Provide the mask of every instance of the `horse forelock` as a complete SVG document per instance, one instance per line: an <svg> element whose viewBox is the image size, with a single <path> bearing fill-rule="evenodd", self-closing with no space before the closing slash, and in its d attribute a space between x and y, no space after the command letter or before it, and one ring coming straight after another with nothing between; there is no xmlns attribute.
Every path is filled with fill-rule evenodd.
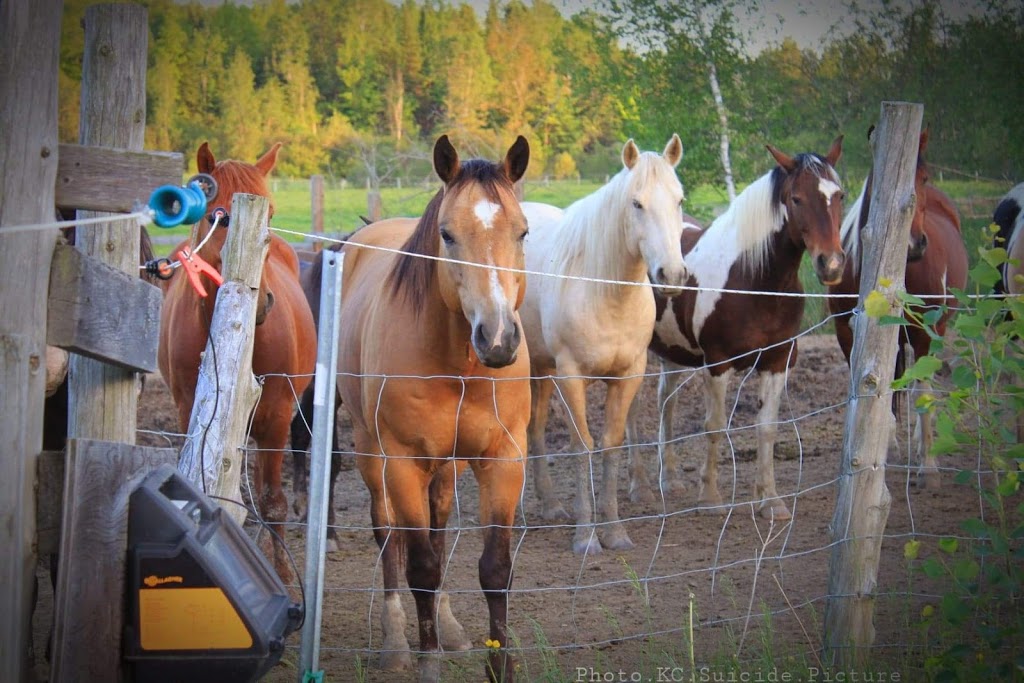
<svg viewBox="0 0 1024 683"><path fill-rule="evenodd" d="M210 175L217 181L217 194L207 205L207 216L216 208L221 208L230 215L233 197L236 193L250 194L266 197L269 201L268 212L268 220L274 216L274 205L266 178L254 164L236 160L228 159L217 162ZM203 250L206 254L219 253L227 235L222 231L220 236L215 235ZM211 223L204 217L200 222L196 242L202 240L211 228Z"/></svg>
<svg viewBox="0 0 1024 683"><path fill-rule="evenodd" d="M504 204L502 195L514 196L512 185L502 166L485 160L471 159L462 162L457 175L447 186L439 190L428 204L411 235L405 242L390 274L389 281L393 294L397 297L405 297L418 313L422 302L433 285L437 267L436 258L422 258L422 256L435 257L439 255L440 226L439 221L442 202L446 196L454 196L472 184L479 185L488 198L498 204Z"/></svg>
<svg viewBox="0 0 1024 683"><path fill-rule="evenodd" d="M556 272L613 280L625 280L630 259L623 257L627 251L628 227L633 198L648 199L651 188L662 186L682 189L673 167L657 152L645 151L640 154L632 169L623 168L599 189L575 202L566 208L560 228L551 243L549 253Z"/></svg>

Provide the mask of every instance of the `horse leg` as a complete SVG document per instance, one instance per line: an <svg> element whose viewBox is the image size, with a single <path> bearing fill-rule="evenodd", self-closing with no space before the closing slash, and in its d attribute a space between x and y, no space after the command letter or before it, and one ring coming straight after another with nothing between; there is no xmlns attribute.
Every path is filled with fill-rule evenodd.
<svg viewBox="0 0 1024 683"><path fill-rule="evenodd" d="M529 428L529 441L528 452L531 458L536 494L542 505L541 519L545 521L553 522L569 520L569 516L562 504L555 496L550 472L547 465L545 435L550 408L550 399L555 386L551 379L531 380L532 389L531 396L531 418Z"/></svg>
<svg viewBox="0 0 1024 683"><path fill-rule="evenodd" d="M619 517L617 496L620 453L627 414L643 381L643 376L646 366L646 353L644 353L639 362L624 378L608 381L605 414L605 428L601 443L603 452L602 492L599 501L599 508L604 522L608 523L602 534L601 542L604 547L616 550L630 549L634 545Z"/></svg>
<svg viewBox="0 0 1024 683"><path fill-rule="evenodd" d="M720 514L724 512L718 485L718 462L723 434L726 425L725 408L725 394L732 372L731 370L719 375L705 374L704 388L706 415L704 424L708 445L705 461L700 471L701 481L698 499L698 506L708 508L705 512Z"/></svg>
<svg viewBox="0 0 1024 683"><path fill-rule="evenodd" d="M568 373L572 376L557 380L561 396L565 402L570 420L570 450L575 454L577 482L575 505L576 528L573 540L573 551L577 554L596 554L601 552L602 548L597 536L593 518L593 502L594 490L591 485L594 479L593 457L594 443L588 427L586 412L586 384L573 373Z"/></svg>
<svg viewBox="0 0 1024 683"><path fill-rule="evenodd" d="M674 439L674 414L678 401L679 388L682 383L682 374L678 371L683 367L662 359L658 390L658 404L661 408L659 431L659 460L661 464L661 486L663 493L678 493L684 491L685 485L680 470L679 446Z"/></svg>
<svg viewBox="0 0 1024 683"><path fill-rule="evenodd" d="M283 584L294 584L296 579L285 545L288 510L287 498L282 486L282 471L291 415L289 411L275 411L265 416L259 433L254 435L259 448L255 470L255 502L267 527L277 535L271 542L272 550L270 558ZM263 401L272 398L264 394Z"/></svg>
<svg viewBox="0 0 1024 683"><path fill-rule="evenodd" d="M446 527L454 497L456 481L459 473L465 466L465 461L453 461L450 466L445 463L434 476L429 487L430 513L430 536L434 551L441 562L445 562ZM463 628L458 622L451 611L449 594L443 591L439 593L437 620L438 634L442 649L448 651L463 651L469 649L473 646L466 636Z"/></svg>
<svg viewBox="0 0 1024 683"><path fill-rule="evenodd" d="M777 433L777 423L781 396L786 380L785 372L761 372L760 376L759 397L760 408L756 430L758 446L757 453L756 487L755 492L758 502L760 515L764 518L777 521L788 520L792 516L785 503L778 497L774 472L774 449Z"/></svg>
<svg viewBox="0 0 1024 683"><path fill-rule="evenodd" d="M311 443L311 434L313 415L313 384L311 383L300 399L297 410L292 420L290 430L290 437L293 460L293 470L292 485L294 501L293 510L301 522L305 522L307 518L308 494L308 473L307 456Z"/></svg>
<svg viewBox="0 0 1024 683"><path fill-rule="evenodd" d="M513 681L515 677L515 664L508 652L507 618L508 594L512 579L512 564L510 552L511 529L517 504L521 496L525 474L523 461L516 451L500 456L472 460L471 465L478 482L480 494L480 523L484 531L484 546L479 562L480 584L487 601L490 620L490 639L500 644L489 656L486 672L491 681Z"/></svg>
<svg viewBox="0 0 1024 683"><path fill-rule="evenodd" d="M651 503L656 500L652 489L643 458L643 454L639 445L638 412L638 404L635 400L631 405L627 417L625 432L628 446L629 490L630 500L635 503Z"/></svg>
<svg viewBox="0 0 1024 683"><path fill-rule="evenodd" d="M437 610L437 592L440 585L441 569L440 558L435 553L429 529L430 517L428 491L430 477L413 459L389 457L383 476L389 500L394 511L394 524L402 529L406 555L406 580L415 600L419 627L420 650L419 679L421 683L438 681L440 674L439 645L436 618Z"/></svg>
<svg viewBox="0 0 1024 683"><path fill-rule="evenodd" d="M381 564L383 569L384 601L381 618L383 638L380 666L384 671L400 671L408 669L412 666L410 647L405 634L407 619L402 603L399 585L399 571L404 544L401 530L392 528L397 525L391 522L394 516L389 508L389 501L385 493L383 477L383 458L378 455L357 457L357 466L370 493L371 501L371 521L374 537L381 553ZM360 446L357 438L357 450L364 452Z"/></svg>
<svg viewBox="0 0 1024 683"><path fill-rule="evenodd" d="M931 450L934 438L932 420L932 409L929 408L916 414L915 428L913 441L921 465L918 473L919 483L925 488L931 490L938 490L942 484L937 459ZM918 381L914 392L929 393L931 386L927 381Z"/></svg>

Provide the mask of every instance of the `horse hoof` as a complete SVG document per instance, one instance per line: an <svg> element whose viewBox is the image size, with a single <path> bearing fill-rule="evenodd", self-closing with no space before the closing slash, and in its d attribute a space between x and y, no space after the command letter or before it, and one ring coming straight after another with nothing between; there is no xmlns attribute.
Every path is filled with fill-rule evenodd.
<svg viewBox="0 0 1024 683"><path fill-rule="evenodd" d="M419 664L419 670L418 679L419 683L437 683L440 679L440 674L441 662L439 656L435 654L427 654L421 656Z"/></svg>
<svg viewBox="0 0 1024 683"><path fill-rule="evenodd" d="M624 530L619 532L613 532L606 534L601 543L604 547L610 550L631 550L635 545Z"/></svg>
<svg viewBox="0 0 1024 683"><path fill-rule="evenodd" d="M649 486L632 489L630 492L630 501L634 503L652 503L657 501L657 498L652 490Z"/></svg>
<svg viewBox="0 0 1024 683"><path fill-rule="evenodd" d="M339 551L339 545L336 537L328 536L326 540L324 549L326 553L333 553Z"/></svg>
<svg viewBox="0 0 1024 683"><path fill-rule="evenodd" d="M762 518L779 522L791 520L792 515L785 504L778 500L776 500L771 503L765 505L761 508L759 513Z"/></svg>
<svg viewBox="0 0 1024 683"><path fill-rule="evenodd" d="M721 497L717 492L713 494L699 496L697 505L701 514L716 515L722 515L726 513L726 508L723 504Z"/></svg>
<svg viewBox="0 0 1024 683"><path fill-rule="evenodd" d="M393 651L385 651L381 653L380 668L385 671L395 672L408 670L412 665L411 653L407 650Z"/></svg>
<svg viewBox="0 0 1024 683"><path fill-rule="evenodd" d="M587 538L579 539L574 539L573 544L573 553L579 555L596 555L601 553L603 549L598 539L594 536L588 536Z"/></svg>
<svg viewBox="0 0 1024 683"><path fill-rule="evenodd" d="M677 494L685 492L686 488L684 480L680 478L673 478L662 482L662 490L667 494Z"/></svg>
<svg viewBox="0 0 1024 683"><path fill-rule="evenodd" d="M918 486L926 490L933 491L939 490L941 487L941 479L940 474L937 469L926 470L922 469L918 474Z"/></svg>
<svg viewBox="0 0 1024 683"><path fill-rule="evenodd" d="M542 513L542 519L547 522L562 522L569 521L571 518L564 508L560 503L556 503L549 506L544 506Z"/></svg>

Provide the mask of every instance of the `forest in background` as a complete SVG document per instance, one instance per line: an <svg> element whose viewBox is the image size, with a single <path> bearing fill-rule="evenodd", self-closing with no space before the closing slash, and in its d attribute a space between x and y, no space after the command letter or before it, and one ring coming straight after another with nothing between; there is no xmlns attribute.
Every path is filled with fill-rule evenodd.
<svg viewBox="0 0 1024 683"><path fill-rule="evenodd" d="M491 0L482 18L468 3L408 0L270 0L212 6L166 0L135 0L149 9L147 149L182 152L192 167L198 145L208 139L219 158L254 159L277 140L285 144L276 175L302 177L317 173L354 183L389 184L399 177L414 182L430 177L429 153L437 134L448 133L463 154L499 157L519 133L532 144L528 178L601 178L618 169L622 143L631 136L644 149L660 150L675 131L686 149L679 173L687 184L722 184L728 170L744 183L766 171L773 162L763 146L768 142L788 152L825 151L837 133L847 135L840 172L861 179L871 161L866 136L883 100L921 101L930 132L929 161L940 172L1016 182L1024 176L1024 2L993 0L971 17L951 18L935 0L884 1L870 11L851 3L847 13L856 30L831 33L820 50L803 49L790 39L751 55L737 18L753 5L742 0L596 0L593 7L566 18L550 0ZM65 0L59 99L61 141L77 143L84 12L91 0Z"/></svg>

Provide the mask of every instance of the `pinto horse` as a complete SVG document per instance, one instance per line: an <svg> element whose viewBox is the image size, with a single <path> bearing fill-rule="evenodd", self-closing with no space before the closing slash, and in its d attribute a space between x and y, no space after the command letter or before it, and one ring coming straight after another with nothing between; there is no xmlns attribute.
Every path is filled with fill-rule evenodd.
<svg viewBox="0 0 1024 683"><path fill-rule="evenodd" d="M296 398L306 389L315 366L316 334L313 318L299 282L299 263L293 247L273 233L264 265L258 296L252 360L253 373L264 378L261 394L252 416L251 433L259 448L254 475L254 503L271 528L284 539L288 504L281 483L282 463ZM201 298L183 273L177 271L165 285L158 351L158 366L176 405L181 431L188 430L202 355L207 345L218 287L205 275L203 283L210 296ZM254 164L235 160L217 161L205 141L197 152L198 172L211 175L218 184L216 202L229 210L235 192L271 197L266 178L276 164L280 143L276 144ZM196 253L217 270L221 269L221 252L228 228L218 227L212 235L210 216L197 223L194 245L204 243ZM272 559L283 581L292 581L292 568L281 544L275 544ZM176 246L174 253L194 243L189 239Z"/></svg>
<svg viewBox="0 0 1024 683"><path fill-rule="evenodd" d="M993 214L993 221L999 228L994 238L994 246L1004 248L1007 253L1007 260L1000 268L1001 279L996 286L996 293L1017 295L1024 293L1024 219L1024 182L1015 186L999 201Z"/></svg>
<svg viewBox="0 0 1024 683"><path fill-rule="evenodd" d="M699 506L715 509L723 504L718 485L718 456L726 427L725 394L731 377L737 371L753 368L760 378L755 496L761 516L778 521L792 517L776 490L773 459L779 406L787 372L797 361L797 336L805 302L800 296L784 296L804 292L798 273L805 252L809 253L818 279L824 284L838 283L846 258L838 238L844 194L835 167L842 153L842 135L836 138L826 156L807 152L790 156L767 144L777 166L744 189L707 230L687 229L682 236L682 250L692 274L687 285L694 287L669 300L656 291L657 318L650 349L662 359L662 380L659 385L659 406L675 400L681 373L665 371L672 366L703 367L708 449L701 475ZM631 462L631 495L641 500L653 497L641 457L635 452ZM662 483L666 489L681 489L674 450L665 451ZM630 414L630 443L636 443L636 415ZM733 293L727 290L759 291L764 294Z"/></svg>
<svg viewBox="0 0 1024 683"><path fill-rule="evenodd" d="M940 305L953 306L955 302L949 288L963 288L966 283L968 263L958 212L949 197L929 183L930 175L925 158L929 132L926 128L920 135L915 174L916 205L909 236L905 282L907 293L926 298L926 307L912 307L918 315ZM855 295L860 291L860 251L861 233L867 224L872 190L872 174L870 170L860 196L850 208L842 224L842 240L849 257L841 282L829 287L829 293ZM940 485L936 457L930 453L933 437L930 411L917 414L914 433L915 450L922 463L919 473L926 488L936 488ZM827 300L834 318L837 340L849 364L854 335L851 325L852 310L857 306L857 297L835 297ZM904 348L908 343L916 359L928 354L932 342L929 333L915 323L900 328L896 375L900 378L908 364ZM946 309L934 323L934 332L944 336L952 309Z"/></svg>
<svg viewBox="0 0 1024 683"><path fill-rule="evenodd" d="M520 135L499 164L479 159L462 160L446 135L436 140L432 163L443 184L419 219L399 218L374 222L356 232L345 246L338 365L340 393L352 419L357 467L371 495L371 519L382 556L384 586L382 667L393 671L411 665L397 575L404 557L407 581L416 601L421 652L420 681L439 679L439 640L446 650L469 647L443 596L438 596L444 562L445 530L455 491L455 478L468 462L479 484L480 522L484 535L478 575L489 609L490 638L506 645L507 598L511 580L510 531L523 486L530 390L528 357L518 313L526 286L523 251L527 225L512 186L525 172L529 157L529 143ZM514 667L504 650L490 653L487 673L501 681L514 679Z"/></svg>
<svg viewBox="0 0 1024 683"><path fill-rule="evenodd" d="M680 250L683 190L675 171L684 151L677 135L673 135L662 153L640 151L631 139L622 148L623 168L606 185L562 210L549 205L529 202L522 203L531 228L526 248L527 270L558 276L532 279L523 305L522 318L530 353L533 390L530 427L530 445L536 489L545 520L568 518L555 492L543 457L550 399L556 386L572 420L570 451L577 453L576 528L572 544L575 553L600 553L604 547L625 550L633 545L618 516L617 488L619 459L627 413L643 380L655 314L651 282L675 293L685 280L687 272ZM586 388L596 377L606 382L605 427L599 452L587 425ZM590 488L592 455L603 453L602 489L597 503L604 522L600 539L595 532Z"/></svg>

